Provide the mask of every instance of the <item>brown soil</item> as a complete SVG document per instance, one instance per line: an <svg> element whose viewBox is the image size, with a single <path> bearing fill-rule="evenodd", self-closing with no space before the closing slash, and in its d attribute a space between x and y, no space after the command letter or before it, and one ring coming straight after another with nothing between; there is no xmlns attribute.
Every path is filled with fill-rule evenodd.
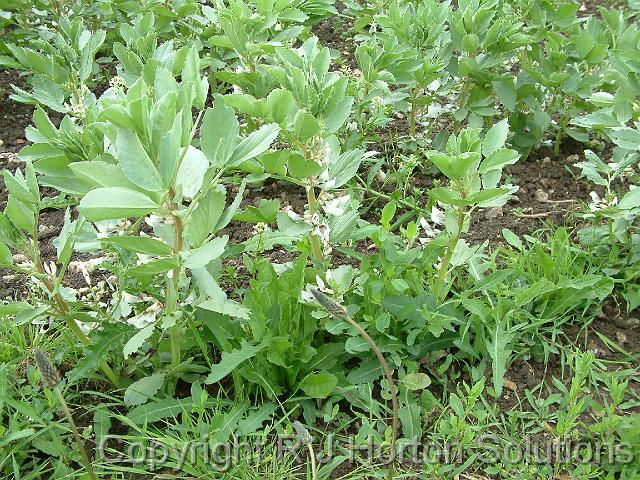
<svg viewBox="0 0 640 480"><path fill-rule="evenodd" d="M518 235L528 234L550 222L557 225L566 224L572 220L571 212L580 208L580 202L589 202L589 192L594 188L587 182L577 178L578 170L572 165L580 161L584 149L582 145L569 141L563 147L563 151L559 154L554 153L552 149L540 149L529 158L505 169L506 176L511 178L514 185L520 186L514 198L501 209L480 211L473 217L469 232L466 237L470 243L481 243L487 239L493 245L504 243L502 229L508 228Z"/></svg>
<svg viewBox="0 0 640 480"><path fill-rule="evenodd" d="M312 32L318 37L321 44L334 50L340 54L340 60L349 67L353 69L358 67L355 58L355 45L348 33L353 26L353 20L335 16L326 19L312 27Z"/></svg>
<svg viewBox="0 0 640 480"><path fill-rule="evenodd" d="M0 73L0 120L0 139L3 143L0 147L0 153L7 152L16 152L22 148L26 141L24 136L24 132L27 126L31 123L33 108L31 105L22 104L13 101L8 97L13 93L12 84L22 88L25 88L24 78L19 76L16 70L2 70Z"/></svg>
<svg viewBox="0 0 640 480"><path fill-rule="evenodd" d="M634 326L631 319L640 317L640 309L629 316L623 315L606 305L604 309L605 314L598 316L590 325L566 325L563 332L566 337L563 342L568 349L574 348L580 351L593 351L598 360L610 362L609 371L614 371L632 368L636 369L640 368L640 332L638 326ZM526 402L524 395L525 390L531 390L542 383L545 388L539 393L543 398L559 390L552 384L552 377L560 379L567 386L571 383L570 370L565 366L564 376L561 355L552 354L548 363L539 363L532 360L517 359L509 365L505 378L510 388L505 388L498 403L502 411L506 412L521 402ZM630 382L628 396L640 396L640 382ZM609 347L600 337L601 335L609 339L626 351L629 355ZM489 385L491 381L491 373L488 371L487 380ZM628 413L640 411L639 408L629 409ZM600 394L607 391L599 389Z"/></svg>

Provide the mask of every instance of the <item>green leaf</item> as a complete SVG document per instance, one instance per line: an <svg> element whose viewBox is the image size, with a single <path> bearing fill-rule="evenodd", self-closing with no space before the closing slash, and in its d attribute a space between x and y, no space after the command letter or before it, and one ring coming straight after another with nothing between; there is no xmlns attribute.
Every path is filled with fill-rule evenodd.
<svg viewBox="0 0 640 480"><path fill-rule="evenodd" d="M520 251L524 251L524 246L522 242L518 236L514 232L507 228L503 228L502 233L504 237L508 244Z"/></svg>
<svg viewBox="0 0 640 480"><path fill-rule="evenodd" d="M0 303L0 317L9 316L14 316L24 311L34 310L30 304L26 302L21 302L15 301L17 302Z"/></svg>
<svg viewBox="0 0 640 480"><path fill-rule="evenodd" d="M99 160L77 162L69 164L69 168L77 175L88 181L93 187L121 187L133 189L139 188L127 178L119 165L109 163Z"/></svg>
<svg viewBox="0 0 640 480"><path fill-rule="evenodd" d="M402 385L409 390L413 391L417 390L421 390L427 388L431 384L431 380L429 376L425 373L412 373L406 375L401 381Z"/></svg>
<svg viewBox="0 0 640 480"><path fill-rule="evenodd" d="M0 242L0 266L6 267L14 265L13 264L13 260L11 252L8 247L4 244Z"/></svg>
<svg viewBox="0 0 640 480"><path fill-rule="evenodd" d="M236 166L247 160L253 158L267 150L278 135L280 128L275 122L271 124L265 125L258 130L252 133L248 136L238 145L229 161L229 166Z"/></svg>
<svg viewBox="0 0 640 480"><path fill-rule="evenodd" d="M212 240L198 248L189 252L185 255L183 264L185 268L194 269L206 266L213 260L218 258L223 253L229 238L226 234L225 236L212 239Z"/></svg>
<svg viewBox="0 0 640 480"><path fill-rule="evenodd" d="M134 183L145 190L154 191L160 191L163 187L163 181L157 169L145 150L140 140L136 134L129 130L119 129L116 140L116 155L119 163L125 175Z"/></svg>
<svg viewBox="0 0 640 480"><path fill-rule="evenodd" d="M415 441L421 437L421 425L422 421L421 416L421 406L415 403L407 403L399 409L398 416L402 425L402 433L405 439L412 441Z"/></svg>
<svg viewBox="0 0 640 480"><path fill-rule="evenodd" d="M494 125L487 133L487 134L483 141L482 150L483 155L486 157L490 155L498 149L503 147L507 139L509 128L508 119L503 119L503 120Z"/></svg>
<svg viewBox="0 0 640 480"><path fill-rule="evenodd" d="M155 402L138 406L131 410L126 418L137 425L148 424L170 417L175 417L183 413L187 413L191 412L193 405L192 401L189 397L185 399L167 398Z"/></svg>
<svg viewBox="0 0 640 480"><path fill-rule="evenodd" d="M171 255L173 251L171 246L159 240L150 237L134 236L116 236L114 237L108 237L100 239L101 242L119 247L133 252L154 255Z"/></svg>
<svg viewBox="0 0 640 480"><path fill-rule="evenodd" d="M130 277L144 275L155 275L169 271L179 266L179 260L177 256L173 256L156 259L136 266L127 270L126 271L126 275Z"/></svg>
<svg viewBox="0 0 640 480"><path fill-rule="evenodd" d="M151 324L143 328L130 339L126 343L123 348L123 352L125 359L137 352L144 343L146 341L150 338L154 331L155 325Z"/></svg>
<svg viewBox="0 0 640 480"><path fill-rule="evenodd" d="M498 322L491 332L491 341L487 343L487 349L492 361L493 384L497 397L500 397L504 383L504 379L507 365L511 352L509 345L513 337L513 333L507 332L504 327L504 322Z"/></svg>
<svg viewBox="0 0 640 480"><path fill-rule="evenodd" d="M164 383L165 375L160 373L145 377L131 384L126 390L124 396L124 403L128 406L137 406L145 403L157 393Z"/></svg>
<svg viewBox="0 0 640 480"><path fill-rule="evenodd" d="M304 378L300 385L300 387L307 396L314 398L326 398L332 393L337 385L338 381L337 377L330 373L314 373L316 374L311 374Z"/></svg>
<svg viewBox="0 0 640 480"><path fill-rule="evenodd" d="M219 381L233 371L237 367L244 362L255 356L258 353L266 348L267 344L253 345L245 342L240 348L231 352L223 352L221 361L212 367L212 370L205 381L206 384L211 384Z"/></svg>
<svg viewBox="0 0 640 480"><path fill-rule="evenodd" d="M281 204L279 199L261 199L258 207L250 206L244 210L235 214L234 219L239 221L253 223L263 222L269 224L274 223Z"/></svg>
<svg viewBox="0 0 640 480"><path fill-rule="evenodd" d="M482 162L478 170L479 173L485 173L496 170L500 170L505 166L515 164L521 156L514 150L499 148L487 156Z"/></svg>
<svg viewBox="0 0 640 480"><path fill-rule="evenodd" d="M390 230L390 223L395 215L397 208L397 204L395 200L392 200L383 207L380 220L381 224L386 230Z"/></svg>
<svg viewBox="0 0 640 480"><path fill-rule="evenodd" d="M149 214L158 207L151 199L144 194L134 190L118 187L112 187L108 188L98 188L91 191L81 200L78 210L84 217L93 222L111 219L116 219L141 216Z"/></svg>
<svg viewBox="0 0 640 480"><path fill-rule="evenodd" d="M274 414L277 408L275 404L269 403L263 405L256 410L252 412L245 418L238 423L237 432L235 433L239 436L249 435L254 433L260 429L265 421L268 421Z"/></svg>
<svg viewBox="0 0 640 480"><path fill-rule="evenodd" d="M35 213L26 205L15 197L14 195L10 194L8 199L5 213L11 222L17 227L25 231L31 232L34 229L36 220L35 217Z"/></svg>
<svg viewBox="0 0 640 480"><path fill-rule="evenodd" d="M239 133L239 125L234 110L230 107L226 106L223 97L216 97L213 108L207 109L200 129L201 145L202 150L210 162L219 168L227 164L233 153L237 144Z"/></svg>
<svg viewBox="0 0 640 480"><path fill-rule="evenodd" d="M503 103L507 110L512 112L516 109L517 93L512 77L506 77L493 82L493 86L496 93L501 102Z"/></svg>
<svg viewBox="0 0 640 480"><path fill-rule="evenodd" d="M16 171L15 178L10 172L6 170L3 173L3 175L6 189L18 199L27 204L36 204L39 199L33 195L26 183L26 181L19 170Z"/></svg>
<svg viewBox="0 0 640 480"><path fill-rule="evenodd" d="M621 209L634 209L640 207L640 187L633 189L626 193L621 200L618 206Z"/></svg>
<svg viewBox="0 0 640 480"><path fill-rule="evenodd" d="M335 107L324 119L324 130L325 134L331 134L337 132L344 124L350 115L354 101L353 97L346 97L339 102Z"/></svg>
<svg viewBox="0 0 640 480"><path fill-rule="evenodd" d="M623 128L618 128L613 130L615 131L611 134L613 140L616 145L629 150L636 150L640 149L640 131L626 127Z"/></svg>
<svg viewBox="0 0 640 480"><path fill-rule="evenodd" d="M213 299L206 300L196 306L211 311L230 316L237 319L246 320L250 319L250 311L240 303L229 299Z"/></svg>
<svg viewBox="0 0 640 480"><path fill-rule="evenodd" d="M359 149L353 149L355 150L350 150L340 155L335 162L332 162L329 166L329 177L335 180L334 188L338 188L344 185L352 179L356 174L364 158L364 151Z"/></svg>
<svg viewBox="0 0 640 480"><path fill-rule="evenodd" d="M455 180L462 177L471 171L475 171L480 161L480 154L476 152L466 152L452 157L447 154L435 151L429 151L427 154L427 158L434 163L440 172L450 179Z"/></svg>
<svg viewBox="0 0 640 480"><path fill-rule="evenodd" d="M294 153L289 156L287 163L287 168L290 175L297 179L301 179L321 174L322 167L317 162L305 158L302 154Z"/></svg>
<svg viewBox="0 0 640 480"><path fill-rule="evenodd" d="M209 167L209 163L203 152L193 146L189 145L186 153L178 169L176 180L176 184L181 186L181 192L184 197L193 198L198 194L203 184L204 177Z"/></svg>
<svg viewBox="0 0 640 480"><path fill-rule="evenodd" d="M182 122L182 115L180 111L176 117L170 131L162 137L158 150L159 166L160 173L165 183L169 185L173 183L179 166L178 163L180 158L181 152Z"/></svg>
<svg viewBox="0 0 640 480"><path fill-rule="evenodd" d="M200 246L210 234L215 232L219 220L223 214L226 202L226 193L223 187L219 185L214 189L210 190L204 197L199 200L196 207L191 214L191 218L187 225L187 234L194 247Z"/></svg>

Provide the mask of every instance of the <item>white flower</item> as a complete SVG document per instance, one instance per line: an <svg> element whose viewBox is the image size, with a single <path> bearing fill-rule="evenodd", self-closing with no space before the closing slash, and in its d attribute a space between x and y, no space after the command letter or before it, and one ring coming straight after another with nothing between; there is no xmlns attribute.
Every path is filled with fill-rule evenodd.
<svg viewBox="0 0 640 480"><path fill-rule="evenodd" d="M440 88L441 84L440 80L437 79L428 84L426 88L431 91L433 92Z"/></svg>
<svg viewBox="0 0 640 480"><path fill-rule="evenodd" d="M339 216L344 214L345 210L343 207L347 204L350 199L350 195L338 196L336 197L324 191L320 193L318 200L322 207L325 212L329 215Z"/></svg>
<svg viewBox="0 0 640 480"><path fill-rule="evenodd" d="M80 329L85 335L90 333L93 329L97 327L98 323L94 322L80 322L76 320L75 320L77 325Z"/></svg>
<svg viewBox="0 0 640 480"><path fill-rule="evenodd" d="M263 222L259 222L253 227L253 231L254 235L260 235L271 230L271 229L268 224L267 224Z"/></svg>
<svg viewBox="0 0 640 480"><path fill-rule="evenodd" d="M108 81L110 85L114 90L118 90L124 92L128 86L123 78L119 76L115 76Z"/></svg>
<svg viewBox="0 0 640 480"><path fill-rule="evenodd" d="M153 228L160 226L167 225L173 225L173 219L170 217L166 217L160 216L153 214L148 215L150 216L145 217L145 223Z"/></svg>
<svg viewBox="0 0 640 480"><path fill-rule="evenodd" d="M126 231L131 227L131 222L125 218L121 220L108 220L97 222L95 224L97 231L97 238L105 238L115 234L119 236L123 236Z"/></svg>
<svg viewBox="0 0 640 480"><path fill-rule="evenodd" d="M618 198L614 197L609 201L606 199L600 198L596 192L593 191L589 194L592 200L589 204L589 209L594 213L604 209L615 207L618 203Z"/></svg>
<svg viewBox="0 0 640 480"><path fill-rule="evenodd" d="M431 213L431 220L434 224L439 225L444 225L445 221L445 215L443 211L434 206L432 206Z"/></svg>
<svg viewBox="0 0 640 480"><path fill-rule="evenodd" d="M295 212L290 205L288 205L284 207L285 214L286 213L289 217L290 219L296 222L300 222L304 220L303 216L300 215Z"/></svg>
<svg viewBox="0 0 640 480"><path fill-rule="evenodd" d="M158 314L162 311L162 306L156 302L150 306L142 313L131 318L127 320L128 323L134 326L139 329L141 329L147 326L156 322Z"/></svg>
<svg viewBox="0 0 640 480"><path fill-rule="evenodd" d="M426 236L426 238L424 237L419 238L419 240L422 244L426 244L435 238L442 231L432 226L424 217L422 217L419 222Z"/></svg>
<svg viewBox="0 0 640 480"><path fill-rule="evenodd" d="M56 264L52 261L48 263L47 262L43 262L43 266L46 273L48 274L52 277L56 277L57 273L57 268Z"/></svg>
<svg viewBox="0 0 640 480"><path fill-rule="evenodd" d="M334 293L332 289L330 289L323 279L318 275L316 275L316 285L308 284L306 285L305 290L301 292L300 296L300 300L304 303L315 303L315 298L311 292L312 289L318 290L328 295L333 295ZM331 272L330 270L325 274L325 279L328 284L331 280Z"/></svg>

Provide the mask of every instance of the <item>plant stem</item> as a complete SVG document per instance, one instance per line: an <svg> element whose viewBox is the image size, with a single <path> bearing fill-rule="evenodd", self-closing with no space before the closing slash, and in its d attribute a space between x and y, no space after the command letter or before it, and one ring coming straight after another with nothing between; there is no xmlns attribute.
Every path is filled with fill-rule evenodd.
<svg viewBox="0 0 640 480"><path fill-rule="evenodd" d="M613 221L610 217L608 220L608 227L611 246L611 247L615 246L616 242L616 239L613 226Z"/></svg>
<svg viewBox="0 0 640 480"><path fill-rule="evenodd" d="M554 151L556 154L560 153L561 149L561 145L563 136L569 121L568 116L565 116L561 122L561 126L556 134L554 149Z"/></svg>
<svg viewBox="0 0 640 480"><path fill-rule="evenodd" d="M438 275L434 289L434 295L437 301L439 301L446 274L454 252L461 235L465 219L465 212L464 207L459 207L458 216L458 226L456 235L451 238L447 246L447 250Z"/></svg>
<svg viewBox="0 0 640 480"><path fill-rule="evenodd" d="M370 335L354 320L349 315L345 315L344 318L368 343L375 354L383 370L388 383L391 396L393 413L391 448L391 461L389 465L389 472L388 477L390 480L393 476L394 463L395 461L396 445L399 428L399 405L397 397L397 391L392 371L386 361L382 352Z"/></svg>
<svg viewBox="0 0 640 480"><path fill-rule="evenodd" d="M410 135L414 138L416 135L416 121L417 99L418 92L419 88L419 84L412 90L411 101L410 124Z"/></svg>
<svg viewBox="0 0 640 480"><path fill-rule="evenodd" d="M324 257L321 246L319 237L312 232L310 234L310 240L313 254L315 258L318 262L322 262L324 259ZM314 188L310 183L306 189L308 203L309 209L309 213L312 217L316 213L318 209L317 202L315 194Z"/></svg>
<svg viewBox="0 0 640 480"><path fill-rule="evenodd" d="M312 480L316 480L317 478L317 468L315 454L312 443L307 443L307 448L309 452L311 467Z"/></svg>
<svg viewBox="0 0 640 480"><path fill-rule="evenodd" d="M459 101L458 108L461 109L466 101L470 90L471 84L468 80L465 80L459 96ZM461 122L456 119L454 122L454 134L457 135L460 130Z"/></svg>
<svg viewBox="0 0 640 480"><path fill-rule="evenodd" d="M181 267L179 266L172 269L172 277L167 279L168 285L167 304L166 315L172 315L176 312L181 272ZM180 324L176 318L174 325L171 326L169 331L171 346L171 364L172 368L176 368L180 364L181 354L181 337ZM173 254L178 256L183 247L183 231L184 229L182 220L179 216L172 214L174 226L174 233ZM169 193L169 197L172 211L174 212L178 209L174 202L175 192L172 188Z"/></svg>
<svg viewBox="0 0 640 480"><path fill-rule="evenodd" d="M363 179L358 175L355 176L361 185L361 189L372 195L388 201L395 200L398 204L410 209L420 211L424 211L424 209L409 202L405 200L401 199L395 199L390 196L367 187Z"/></svg>
<svg viewBox="0 0 640 480"><path fill-rule="evenodd" d="M61 405L63 412L64 412L79 450L86 470L88 475L91 480L97 480L97 477L94 471L83 441L79 434L69 408L60 389L57 386L53 389Z"/></svg>

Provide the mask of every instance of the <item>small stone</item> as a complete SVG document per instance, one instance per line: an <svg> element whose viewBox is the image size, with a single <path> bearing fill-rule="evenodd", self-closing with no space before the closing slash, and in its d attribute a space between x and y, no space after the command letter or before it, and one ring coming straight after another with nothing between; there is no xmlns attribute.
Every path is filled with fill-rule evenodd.
<svg viewBox="0 0 640 480"><path fill-rule="evenodd" d="M514 391L514 392L517 391L517 386L514 382L510 380L505 378L504 381L504 387L509 390Z"/></svg>
<svg viewBox="0 0 640 480"><path fill-rule="evenodd" d="M636 328L640 325L640 321L638 318L630 317L627 318L619 316L614 316L614 323L618 328L629 329Z"/></svg>
<svg viewBox="0 0 640 480"><path fill-rule="evenodd" d="M499 217L503 217L503 210L501 206L497 206L497 207L492 208L485 213L485 218L488 219L494 219Z"/></svg>
<svg viewBox="0 0 640 480"><path fill-rule="evenodd" d="M618 342L618 343L623 344L627 343L627 337L624 333L620 332L616 332L615 335Z"/></svg>
<svg viewBox="0 0 640 480"><path fill-rule="evenodd" d="M20 138L18 139L16 139L15 143L19 145L24 144L25 142L25 140Z"/></svg>
<svg viewBox="0 0 640 480"><path fill-rule="evenodd" d="M550 157L546 156L548 157L545 157L542 161L542 163L550 163L551 161Z"/></svg>
<svg viewBox="0 0 640 480"><path fill-rule="evenodd" d="M520 203L521 201L519 197L515 195L512 195L512 197L510 199L511 202L516 203Z"/></svg>
<svg viewBox="0 0 640 480"><path fill-rule="evenodd" d="M540 189L538 189L535 193L535 199L540 202L547 202L548 200L549 194L544 191Z"/></svg>

